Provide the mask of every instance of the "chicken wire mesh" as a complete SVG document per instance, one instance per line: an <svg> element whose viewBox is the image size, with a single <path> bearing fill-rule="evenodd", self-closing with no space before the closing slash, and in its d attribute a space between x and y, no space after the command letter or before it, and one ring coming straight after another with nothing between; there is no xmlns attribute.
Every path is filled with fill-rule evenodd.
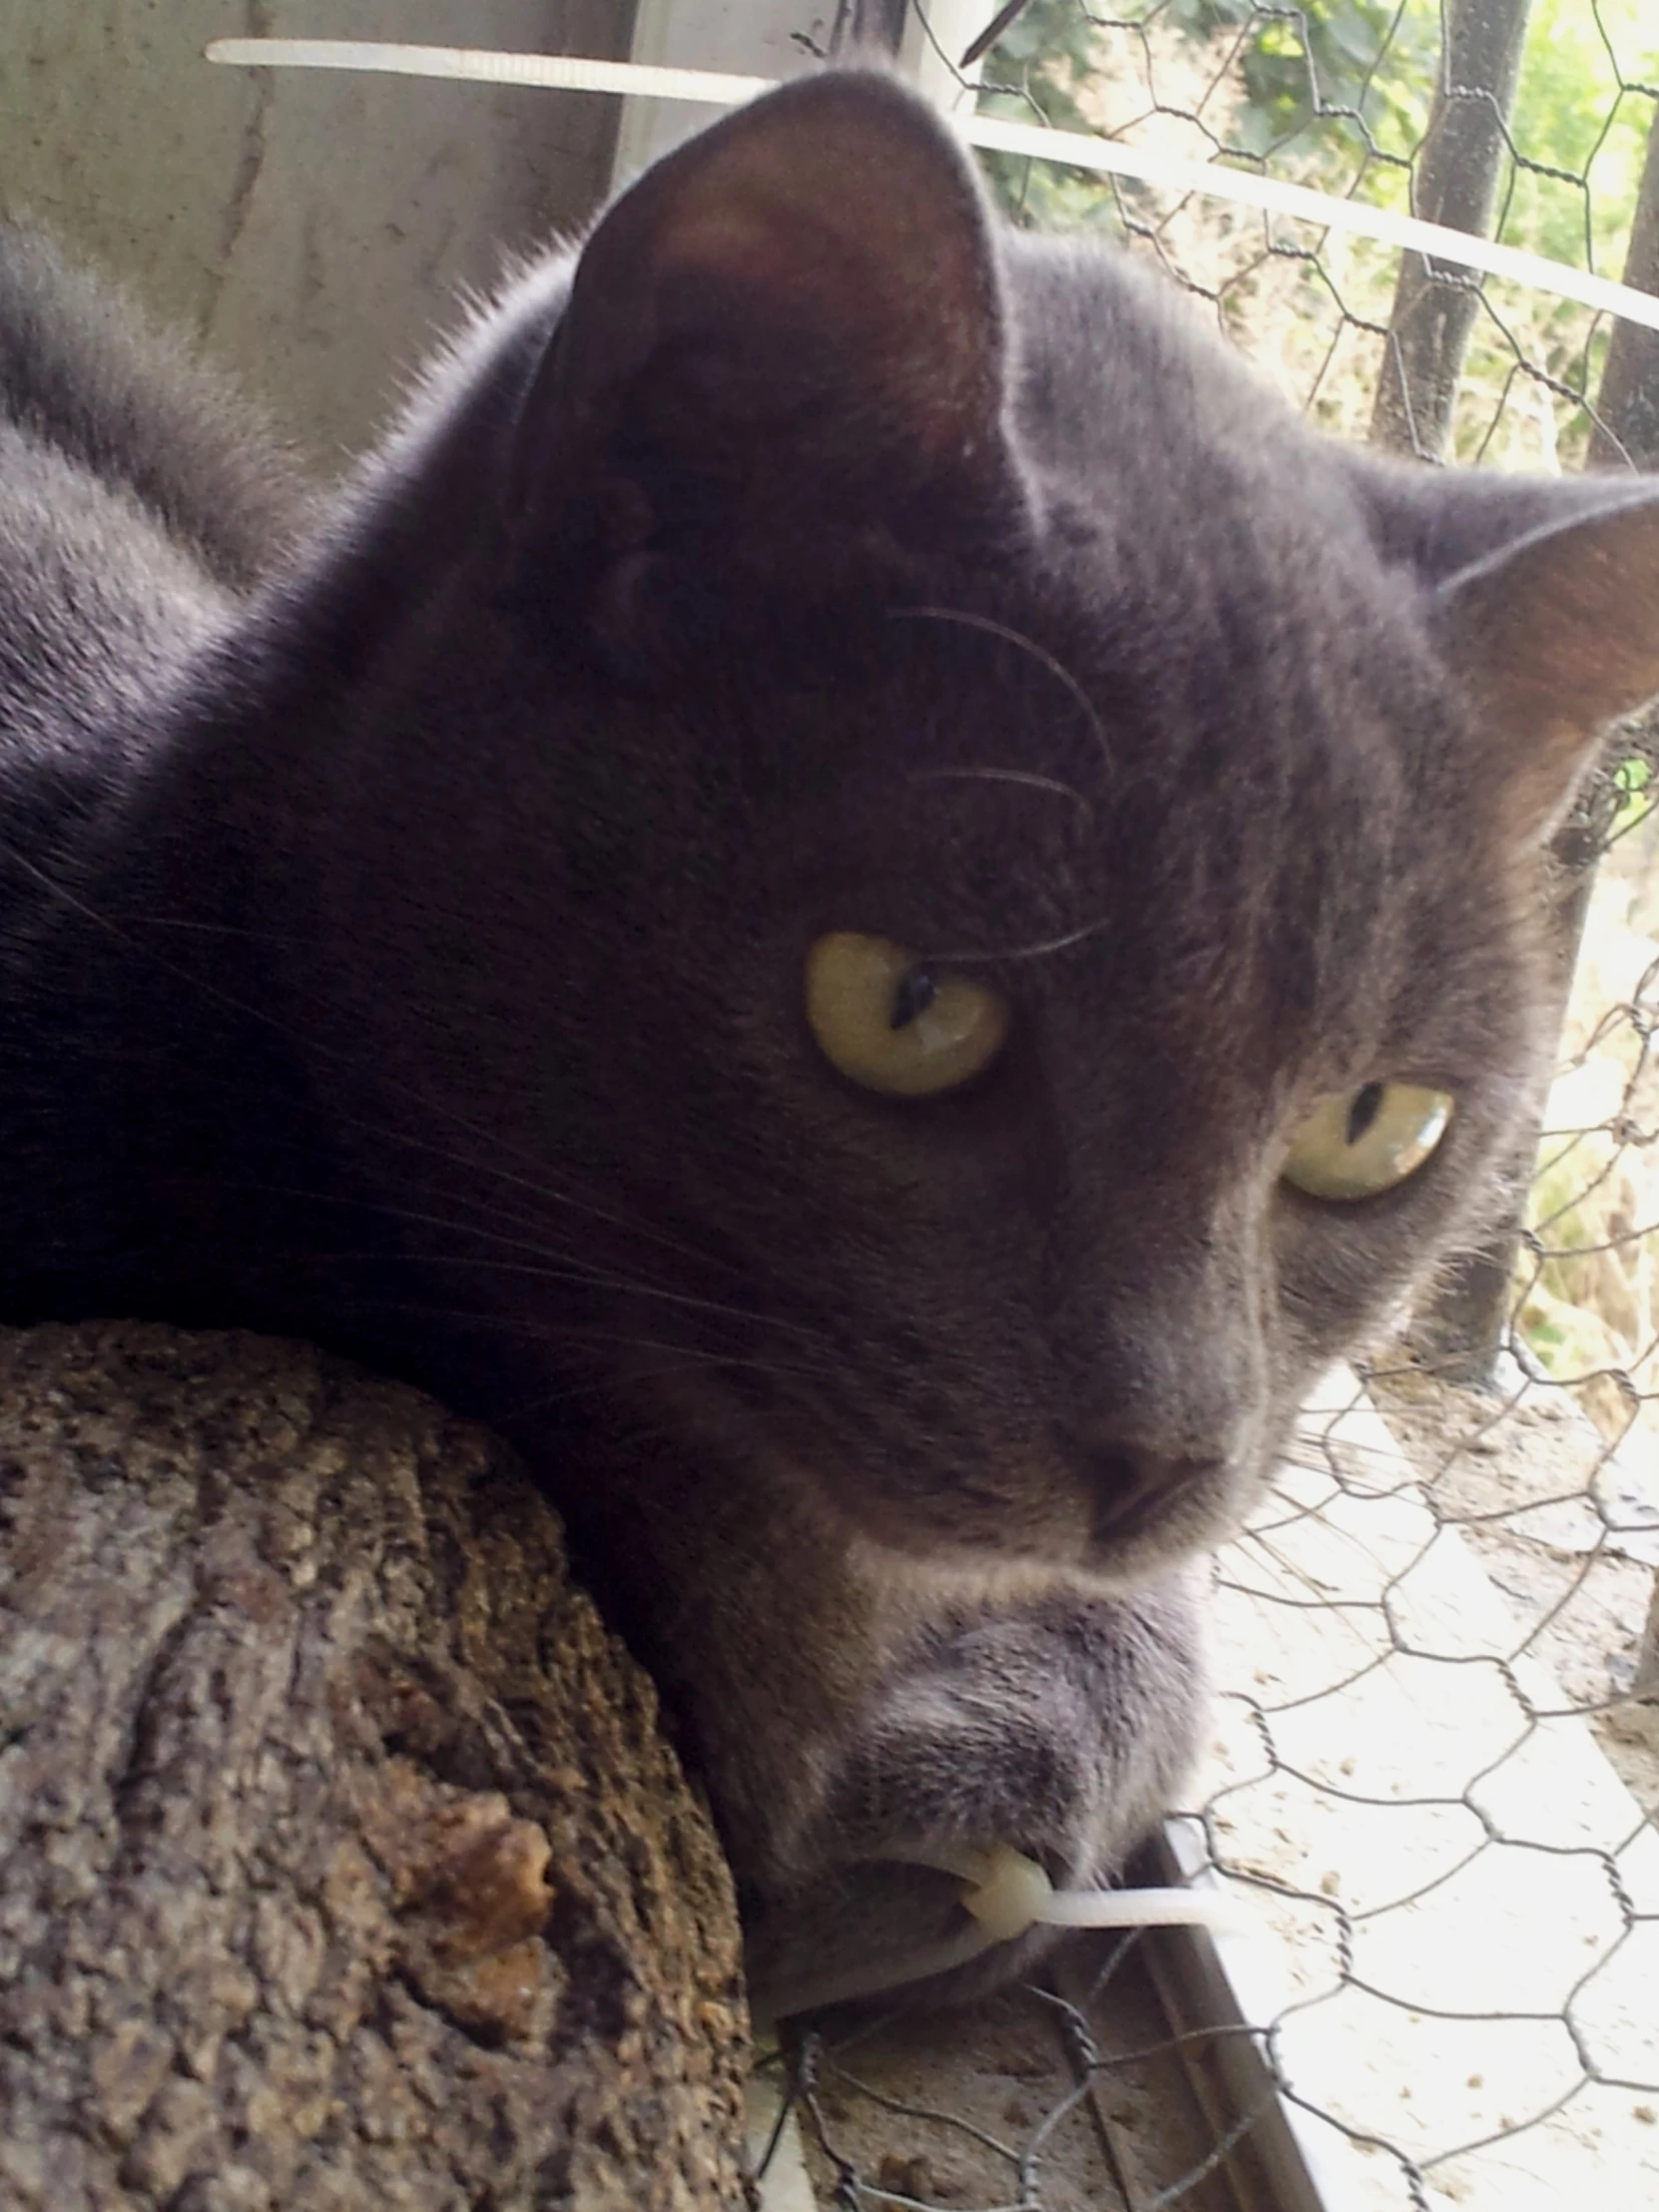
<svg viewBox="0 0 1659 2212"><path fill-rule="evenodd" d="M1170 2010L1124 1992L1157 1936L1117 1940L1066 1962L1048 1986L1012 1993L973 2027L945 2022L926 2045L887 2026L797 2038L788 2062L822 2203L963 2210L1309 2204L1630 2211L1659 2199L1659 873L1652 728L1629 728L1557 847L1563 1043L1535 1160L1517 1165L1514 1219L1364 1372L1310 1407L1272 1497L1216 1565L1218 1693L1210 1746L1176 1837L1255 1902L1266 1938L1237 1955L1241 2015L1170 2034ZM986 4L977 36L947 44L963 12L917 9L924 35L982 109L1197 160L1214 158L1486 235L1659 291L1659 14L1640 0L1342 0L1302 7L1180 0L1090 10L1073 0ZM1017 222L1103 232L1161 263L1320 425L1437 461L1551 469L1659 466L1659 336L1523 286L1192 193L992 155L992 189ZM1267 2106L1201 2078L1222 2036L1257 2053L1265 2097L1303 2116L1311 2196L1241 2155Z"/></svg>

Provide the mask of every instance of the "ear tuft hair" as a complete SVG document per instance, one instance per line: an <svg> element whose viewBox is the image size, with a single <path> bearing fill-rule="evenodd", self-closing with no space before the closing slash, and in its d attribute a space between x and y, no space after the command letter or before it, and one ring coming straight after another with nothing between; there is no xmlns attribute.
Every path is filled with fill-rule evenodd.
<svg viewBox="0 0 1659 2212"><path fill-rule="evenodd" d="M1436 590L1433 622L1444 652L1474 694L1497 749L1493 765L1517 839L1543 839L1563 818L1609 724L1659 695L1659 493L1610 478L1604 506L1530 533L1451 576Z"/></svg>
<svg viewBox="0 0 1659 2212"><path fill-rule="evenodd" d="M525 397L511 482L533 527L599 483L632 482L658 517L727 529L754 514L897 509L923 485L997 474L1002 453L1003 315L986 211L973 173L944 126L912 95L878 75L835 72L797 81L740 110L648 171L603 217L580 258L567 311Z"/></svg>

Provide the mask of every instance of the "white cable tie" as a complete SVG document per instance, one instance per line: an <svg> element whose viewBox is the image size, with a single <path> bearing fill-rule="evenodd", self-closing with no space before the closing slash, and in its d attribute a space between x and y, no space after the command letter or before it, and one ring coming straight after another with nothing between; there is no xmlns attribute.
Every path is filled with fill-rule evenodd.
<svg viewBox="0 0 1659 2212"><path fill-rule="evenodd" d="M1659 297L1548 258L1371 205L1247 171L1128 147L1090 134L1058 131L976 114L947 117L960 136L980 148L1131 178L1177 193L1196 193L1484 272L1653 329L1659 329ZM604 93L731 107L776 88L776 80L744 75L474 49L331 40L226 38L207 45L207 60L229 66L317 68Z"/></svg>
<svg viewBox="0 0 1659 2212"><path fill-rule="evenodd" d="M211 41L204 50L208 62L230 66L310 68L626 95L736 107L774 88L777 81L745 75L668 68L564 56L548 56L465 48L319 39L226 38Z"/></svg>
<svg viewBox="0 0 1659 2212"><path fill-rule="evenodd" d="M1532 253L1367 204L1257 174L1120 146L1090 135L1053 131L976 115L957 126L979 147L1132 177L1174 192L1196 192L1478 270L1659 330L1659 296Z"/></svg>
<svg viewBox="0 0 1659 2212"><path fill-rule="evenodd" d="M1044 1868L1012 1847L986 1848L929 1844L891 1846L872 1864L916 1866L950 1876L963 1885L960 1901L970 1924L951 1936L837 1973L791 1989L778 2011L782 2017L881 1995L947 1973L1028 1933L1033 1927L1126 1929L1181 1925L1202 1927L1222 1936L1249 1933L1257 1925L1243 1901L1217 1887L1055 1890Z"/></svg>
<svg viewBox="0 0 1659 2212"><path fill-rule="evenodd" d="M1249 1915L1238 1901L1219 1889L1142 1888L1055 1890L1041 1865L1010 1848L993 1853L979 1883L965 1889L961 1901L966 1911L1000 1941L1012 1940L1034 1926L1113 1929L1177 1925L1202 1926L1219 1933L1240 1933L1250 1925Z"/></svg>

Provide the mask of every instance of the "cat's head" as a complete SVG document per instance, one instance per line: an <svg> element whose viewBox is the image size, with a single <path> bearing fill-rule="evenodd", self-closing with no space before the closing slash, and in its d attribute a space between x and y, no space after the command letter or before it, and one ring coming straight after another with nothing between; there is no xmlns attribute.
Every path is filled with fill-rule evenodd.
<svg viewBox="0 0 1659 2212"><path fill-rule="evenodd" d="M474 1221L465 1281L557 1380L580 1368L638 1394L701 1451L764 1463L886 1545L1067 1560L1123 1576L1220 1533L1245 1503L1307 1384L1474 1223L1540 1077L1541 854L1609 721L1659 688L1659 502L1620 482L1511 481L1392 469L1308 433L1165 292L1115 256L1000 232L948 133L892 83L826 74L737 113L649 173L594 230L563 305L527 291L464 395L437 407L374 496L409 545L435 547L428 589L374 651L326 790L340 862L326 890L350 964L333 991L384 1130L410 1099L443 1099L452 1131L445 1222ZM377 1139L379 1172L406 1188L411 1153Z"/></svg>

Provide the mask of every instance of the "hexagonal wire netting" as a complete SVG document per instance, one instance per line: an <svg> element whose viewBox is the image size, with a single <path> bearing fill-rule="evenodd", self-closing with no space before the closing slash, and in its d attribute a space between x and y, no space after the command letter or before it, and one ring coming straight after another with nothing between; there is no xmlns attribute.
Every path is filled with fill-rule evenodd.
<svg viewBox="0 0 1659 2212"><path fill-rule="evenodd" d="M942 2025L924 2064L914 2039L805 2037L791 2059L822 2199L850 2207L1204 2207L1256 2203L1637 2210L1659 2196L1659 882L1651 730L1623 731L1595 789L1556 843L1563 1041L1536 1159L1517 1164L1511 1228L1461 1265L1399 1340L1308 1413L1275 1495L1216 1566L1219 1690L1214 1736L1185 1821L1186 1861L1214 1867L1255 1900L1269 1938L1237 1953L1231 2025L1193 2011L1190 1983L1145 1937L1072 1960L1052 1987L1011 1995L974 2031ZM1239 0L1145 0L1092 10L1074 0L985 1L985 38L936 49L989 112L1251 170L1480 233L1659 291L1659 12L1644 0L1343 0L1290 8ZM1528 287L1200 195L993 155L994 192L1018 222L1098 231L1159 262L1320 425L1438 461L1562 470L1659 464L1659 336ZM1248 2176L1238 2154L1252 2099L1203 2077L1224 2037L1246 2042L1305 2128L1324 2197ZM1121 1999L1142 1954L1166 2002Z"/></svg>

